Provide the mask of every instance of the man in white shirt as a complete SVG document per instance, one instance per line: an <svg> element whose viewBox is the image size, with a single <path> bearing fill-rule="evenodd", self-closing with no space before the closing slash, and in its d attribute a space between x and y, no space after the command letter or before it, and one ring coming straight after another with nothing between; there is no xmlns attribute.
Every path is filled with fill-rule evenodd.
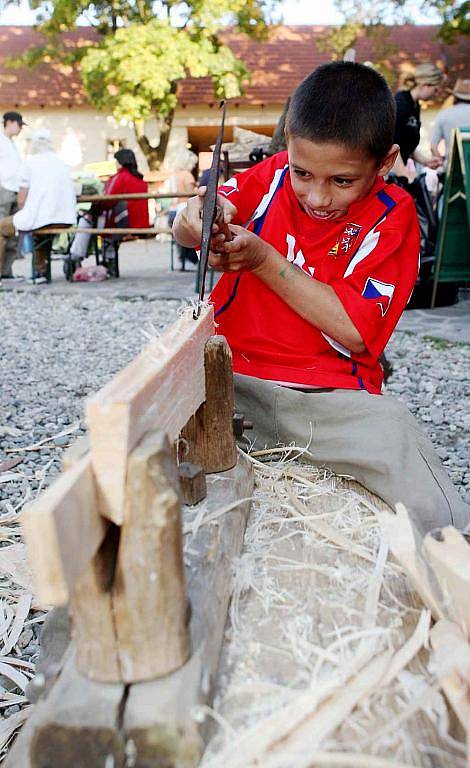
<svg viewBox="0 0 470 768"><path fill-rule="evenodd" d="M21 114L12 110L3 115L4 132L0 132L0 219L13 215L17 208L18 176L21 163L21 158L15 143L12 137L18 136L25 124ZM0 264L1 269L0 274L2 279L13 280L12 269L13 262L17 255L18 239L14 236L9 237L5 247L3 258Z"/></svg>
<svg viewBox="0 0 470 768"><path fill-rule="evenodd" d="M18 210L14 215L0 220L0 263L2 262L4 250L9 236L15 232L30 232L48 225L68 225L76 223L76 200L74 187L68 168L53 151L50 131L44 127L33 133L31 145L31 156L26 159L20 169L19 175ZM35 263L38 282L45 282L47 263L52 243L52 237L38 236L35 246Z"/></svg>
<svg viewBox="0 0 470 768"><path fill-rule="evenodd" d="M454 95L454 105L439 112L435 124L431 140L431 149L433 156L442 158L439 151L439 145L442 139L445 144L445 162L447 162L451 148L450 146L453 128L470 128L470 79L458 78L453 89L449 91Z"/></svg>

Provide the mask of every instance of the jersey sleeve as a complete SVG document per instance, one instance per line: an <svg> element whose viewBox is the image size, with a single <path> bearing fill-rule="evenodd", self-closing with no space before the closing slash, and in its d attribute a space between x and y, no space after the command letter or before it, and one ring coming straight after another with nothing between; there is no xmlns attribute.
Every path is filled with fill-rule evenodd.
<svg viewBox="0 0 470 768"><path fill-rule="evenodd" d="M410 198L401 200L397 207L388 217L380 222L367 234L358 250L352 258L346 269L342 279L331 284L351 320L361 336L368 351L376 359L380 356L409 300L416 281L419 265L419 231L417 217L413 202Z"/></svg>
<svg viewBox="0 0 470 768"><path fill-rule="evenodd" d="M218 192L232 203L237 209L237 214L233 220L234 224L246 226L251 217L258 207L265 195L269 193L270 187L279 172L288 163L286 151L273 156L230 178L220 186Z"/></svg>

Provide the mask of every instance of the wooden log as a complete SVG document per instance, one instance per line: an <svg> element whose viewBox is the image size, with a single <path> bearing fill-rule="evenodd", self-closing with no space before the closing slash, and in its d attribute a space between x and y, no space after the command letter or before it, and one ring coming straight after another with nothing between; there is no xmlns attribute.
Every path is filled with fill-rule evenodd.
<svg viewBox="0 0 470 768"><path fill-rule="evenodd" d="M99 491L101 513L119 525L123 523L125 482L128 455L146 431L160 429L167 434L170 440L174 440L190 417L205 399L204 361L204 345L214 331L213 308L207 305L202 311L198 321L194 320L190 309L160 337L149 344L139 356L87 402L86 411L90 435L92 460Z"/></svg>
<svg viewBox="0 0 470 768"><path fill-rule="evenodd" d="M168 768L188 768L198 765L203 749L206 728L195 720L193 707L210 702L222 644L231 589L232 563L241 551L250 502L245 501L218 519L216 524L199 526L196 534L187 542L187 573L188 595L192 609L191 624L192 655L186 665L172 675L163 679L131 686L124 714L124 728L127 736L135 746L135 768L149 768L160 764ZM251 466L244 457L240 456L234 468L222 474L207 478L208 492L205 502L208 515L236 500L249 498L253 490L253 478Z"/></svg>
<svg viewBox="0 0 470 768"><path fill-rule="evenodd" d="M234 509L219 518L217 524L201 525L188 543L187 566L188 593L192 604L191 633L193 653L184 666L166 677L125 687L119 684L102 684L88 680L78 673L71 655L50 696L36 705L12 752L8 768L63 768L70 765L76 768L99 768L110 765L120 768L131 764L136 768L193 768L198 764L204 747L205 726L198 723L194 717L193 706L210 702L222 643L231 589L232 561L241 551L250 502L244 501ZM253 488L252 466L241 456L236 467L226 473L208 478L207 515L236 500L250 498Z"/></svg>
<svg viewBox="0 0 470 768"><path fill-rule="evenodd" d="M229 345L224 336L215 336L206 343L204 358L206 399L183 429L180 438L180 460L200 464L207 473L225 471L235 465L237 456L235 439L233 431L234 395L233 384L232 357Z"/></svg>
<svg viewBox="0 0 470 768"><path fill-rule="evenodd" d="M86 455L66 471L34 502L25 508L21 517L22 526L32 570L35 589L43 605L63 605L67 603L71 589L98 549L106 533L107 523L99 514L97 494L93 476L90 457Z"/></svg>
<svg viewBox="0 0 470 768"><path fill-rule="evenodd" d="M178 472L183 503L190 506L195 505L205 498L207 492L207 488L204 470L200 465L187 462L183 462L178 467Z"/></svg>
<svg viewBox="0 0 470 768"><path fill-rule="evenodd" d="M114 622L116 630L121 678L124 682L134 682L166 675L183 665L189 656L189 632L186 619L187 612L178 474L168 439L161 431L147 434L131 455L128 465L125 522L122 529L115 581L112 592Z"/></svg>

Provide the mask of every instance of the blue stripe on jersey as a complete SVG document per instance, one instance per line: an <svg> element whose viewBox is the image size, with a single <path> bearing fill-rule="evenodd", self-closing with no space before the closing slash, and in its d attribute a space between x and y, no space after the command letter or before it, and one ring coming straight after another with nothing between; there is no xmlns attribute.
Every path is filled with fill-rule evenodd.
<svg viewBox="0 0 470 768"><path fill-rule="evenodd" d="M374 229L380 221L390 213L392 209L396 206L396 202L384 190L380 190L377 194L378 199L385 205L385 211L376 221L371 229Z"/></svg>
<svg viewBox="0 0 470 768"><path fill-rule="evenodd" d="M228 308L235 298L240 280L243 273L238 275L233 287L230 295L228 299L215 313L214 317L216 317L226 310Z"/></svg>
<svg viewBox="0 0 470 768"><path fill-rule="evenodd" d="M253 220L253 232L259 236L263 226L266 217L270 207L277 193L282 186L283 185L286 174L289 169L286 167L283 171L280 177L276 188L265 210L262 215L258 218Z"/></svg>

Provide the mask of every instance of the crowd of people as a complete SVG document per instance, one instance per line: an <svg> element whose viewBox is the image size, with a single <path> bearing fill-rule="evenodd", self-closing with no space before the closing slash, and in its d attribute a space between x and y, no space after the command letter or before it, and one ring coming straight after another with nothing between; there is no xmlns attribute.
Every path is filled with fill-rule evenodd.
<svg viewBox="0 0 470 768"><path fill-rule="evenodd" d="M24 279L13 274L13 264L20 250L30 253L34 249L35 274L33 279L36 284L47 283L47 268L52 246L53 237L34 233L42 228L49 226L68 228L78 222L81 227L101 226L121 228L150 228L147 199L123 201L105 201L93 205L90 211L82 215L78 212L74 186L69 169L55 152L50 131L43 126L32 132L28 155L23 161L14 140L26 125L21 114L12 110L3 115L3 134L0 130L0 280L10 283ZM148 193L148 186L138 168L134 151L122 148L114 156L118 170L106 183L104 194ZM74 238L68 257L81 262L88 254L89 233L80 233ZM115 256L116 248L122 236L106 239L107 251L105 255L109 264Z"/></svg>

